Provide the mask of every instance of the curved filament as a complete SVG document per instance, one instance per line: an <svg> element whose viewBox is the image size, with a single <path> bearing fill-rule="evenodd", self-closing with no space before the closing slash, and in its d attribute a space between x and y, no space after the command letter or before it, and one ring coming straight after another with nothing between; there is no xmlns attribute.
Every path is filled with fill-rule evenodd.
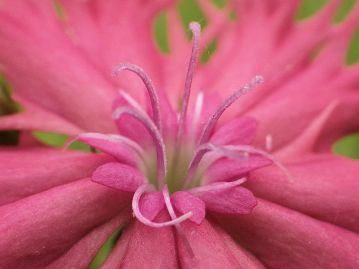
<svg viewBox="0 0 359 269"><path fill-rule="evenodd" d="M182 135L183 135L189 101L191 91L191 87L195 69L198 60L199 50L199 43L201 28L200 24L196 22L191 22L189 27L192 32L193 36L193 44L189 63L186 77L185 81L184 92L182 102L182 106L179 120L179 124L177 136L177 140L181 139Z"/></svg>
<svg viewBox="0 0 359 269"><path fill-rule="evenodd" d="M155 145L157 156L157 162L158 176L160 184L163 186L167 171L166 154L165 144L159 131L155 125L152 121L147 115L137 111L128 107L121 107L116 109L113 115L115 119L119 119L123 114L127 114L127 115L132 117L139 121L147 130L151 136Z"/></svg>
<svg viewBox="0 0 359 269"><path fill-rule="evenodd" d="M133 198L132 203L132 207L134 214L139 221L148 226L156 228L160 228L168 226L176 225L186 220L192 216L192 212L189 212L181 216L170 221L159 223L151 221L144 216L143 215L140 210L139 206L140 200L142 196L146 191L149 187L149 185L147 184L142 184L136 191Z"/></svg>
<svg viewBox="0 0 359 269"><path fill-rule="evenodd" d="M263 77L258 75L251 80L251 81L235 92L224 101L211 116L208 121L204 127L201 135L198 144L201 145L208 142L215 126L215 125L220 117L224 112L227 108L228 108L240 97L246 94L263 82Z"/></svg>
<svg viewBox="0 0 359 269"><path fill-rule="evenodd" d="M136 65L128 63L122 63L117 66L113 71L113 75L117 76L121 71L126 70L130 71L134 73L140 77L144 84L147 90L151 103L153 113L154 121L158 129L161 131L161 123L160 108L159 99L156 88L155 87L151 79L150 78L143 69Z"/></svg>

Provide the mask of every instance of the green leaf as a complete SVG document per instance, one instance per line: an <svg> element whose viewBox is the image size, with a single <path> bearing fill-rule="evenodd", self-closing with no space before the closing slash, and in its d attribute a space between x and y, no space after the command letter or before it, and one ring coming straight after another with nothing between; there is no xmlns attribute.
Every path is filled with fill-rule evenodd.
<svg viewBox="0 0 359 269"><path fill-rule="evenodd" d="M332 148L333 152L339 155L345 156L349 157L353 159L359 159L359 133L355 133L344 137L340 139L334 144Z"/></svg>

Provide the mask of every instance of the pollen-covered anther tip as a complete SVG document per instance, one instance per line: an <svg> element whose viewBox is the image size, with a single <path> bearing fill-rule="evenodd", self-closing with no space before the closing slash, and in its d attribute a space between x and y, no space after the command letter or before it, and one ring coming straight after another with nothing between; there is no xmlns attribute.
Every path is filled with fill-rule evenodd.
<svg viewBox="0 0 359 269"><path fill-rule="evenodd" d="M255 77L241 88L240 92L243 94L245 94L251 91L258 86L264 82L264 78L260 75L256 75Z"/></svg>
<svg viewBox="0 0 359 269"><path fill-rule="evenodd" d="M189 25L189 29L193 32L197 32L197 33L201 32L201 25L197 22L191 22Z"/></svg>
<svg viewBox="0 0 359 269"><path fill-rule="evenodd" d="M119 65L114 68L113 69L111 73L111 76L115 77L116 76L120 73L118 72L121 72L124 68L123 64L121 64Z"/></svg>
<svg viewBox="0 0 359 269"><path fill-rule="evenodd" d="M264 81L264 80L263 76L259 75L256 75L252 81L253 84L258 85L263 83Z"/></svg>

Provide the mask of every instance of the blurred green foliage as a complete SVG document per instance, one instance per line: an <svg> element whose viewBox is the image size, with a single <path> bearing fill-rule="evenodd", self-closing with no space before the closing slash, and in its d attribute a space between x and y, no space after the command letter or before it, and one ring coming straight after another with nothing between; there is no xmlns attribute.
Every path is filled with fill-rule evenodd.
<svg viewBox="0 0 359 269"><path fill-rule="evenodd" d="M334 19L335 22L338 23L344 20L347 15L350 11L354 4L355 4L356 0L342 0L342 3L338 10L336 15Z"/></svg>
<svg viewBox="0 0 359 269"><path fill-rule="evenodd" d="M205 29L207 25L207 19L204 14L195 0L180 0L178 4L177 9L180 15L181 20L183 25L183 28L186 29L186 33L187 33L189 38L191 37L191 33L187 30L188 26L191 21L196 21L200 23L202 27L202 29Z"/></svg>
<svg viewBox="0 0 359 269"><path fill-rule="evenodd" d="M154 24L154 37L157 42L156 43L161 51L166 54L170 53L170 51L168 39L168 32L167 15L165 12L161 12L155 19Z"/></svg>
<svg viewBox="0 0 359 269"><path fill-rule="evenodd" d="M215 52L217 48L218 44L218 43L217 39L213 39L205 48L200 58L201 63L208 63L211 58L211 57Z"/></svg>
<svg viewBox="0 0 359 269"><path fill-rule="evenodd" d="M354 159L359 159L359 133L355 133L344 137L336 142L333 146L333 151L340 155L346 156L350 157Z"/></svg>
<svg viewBox="0 0 359 269"><path fill-rule="evenodd" d="M351 43L349 47L346 59L346 63L349 65L353 65L357 63L359 60L359 29L357 29L354 35Z"/></svg>
<svg viewBox="0 0 359 269"><path fill-rule="evenodd" d="M0 74L0 116L3 115L7 115L12 114L20 110L20 106L12 99L11 94L11 86L5 78L5 77ZM8 131L0 131L0 145L15 145L18 143L19 139L19 132L15 130L12 130Z"/></svg>
<svg viewBox="0 0 359 269"><path fill-rule="evenodd" d="M63 134L53 133L47 132L36 131L32 132L33 137L35 138L44 144L49 146L52 147L59 148L63 148L69 140L69 136ZM70 145L68 149L83 151L87 152L91 152L91 148L86 144L81 143L81 142L76 141Z"/></svg>
<svg viewBox="0 0 359 269"><path fill-rule="evenodd" d="M323 7L328 1L329 0L302 0L302 2L298 9L296 17L296 19L300 20L305 19L312 16L313 15Z"/></svg>

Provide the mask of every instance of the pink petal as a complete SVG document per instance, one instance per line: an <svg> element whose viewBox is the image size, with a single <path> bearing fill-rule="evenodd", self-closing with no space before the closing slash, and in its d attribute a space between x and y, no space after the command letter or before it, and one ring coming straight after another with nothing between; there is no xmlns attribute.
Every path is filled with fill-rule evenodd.
<svg viewBox="0 0 359 269"><path fill-rule="evenodd" d="M187 69L188 61L183 60L188 58L191 52L191 45L188 41L186 34L183 30L183 25L180 20L179 15L175 6L174 6L168 10L168 33L169 45L171 49L171 53L167 57L163 59L163 88L168 92L170 92L169 96L170 102L173 106L173 107L177 107L179 98L181 98L183 91L185 76L185 70ZM183 72L179 72L179 70L183 70Z"/></svg>
<svg viewBox="0 0 359 269"><path fill-rule="evenodd" d="M178 235L178 249L179 261L182 269L203 268L219 268L238 269L242 268L236 259L223 241L221 237L207 220L204 220L199 226L191 222L186 222L181 225L184 235L189 242L190 250L185 243L183 236Z"/></svg>
<svg viewBox="0 0 359 269"><path fill-rule="evenodd" d="M62 26L53 9L53 3L50 1L40 4L35 1L26 2L15 0L13 1L6 1L1 5L0 25L1 23L0 36L2 41L0 45L0 60L6 76L12 84L15 96L19 96L24 99L54 113L59 115L85 130L111 132L116 129L111 119L111 104L115 94L113 87L98 71L70 40L69 36L63 31ZM33 93L36 88L36 94Z"/></svg>
<svg viewBox="0 0 359 269"><path fill-rule="evenodd" d="M249 214L257 204L256 199L252 193L247 189L239 186L228 189L216 190L195 193L197 197L204 201L208 210L222 213L231 215L244 214Z"/></svg>
<svg viewBox="0 0 359 269"><path fill-rule="evenodd" d="M99 69L104 71L109 70L121 62L133 62L153 71L160 64L161 56L152 40L152 25L155 14L161 9L169 5L173 0L162 0L146 1L136 0L129 2L120 2L111 0L104 3L98 0L94 1L80 2L68 0L61 0L67 19L65 24L66 30L71 29L75 37L73 41L78 46L84 51L86 56L99 67ZM122 84L128 86L125 80ZM91 29L91 31L84 31L84 29ZM133 20L134 16L138 19Z"/></svg>
<svg viewBox="0 0 359 269"><path fill-rule="evenodd" d="M206 211L205 204L202 200L185 191L180 191L173 193L171 196L171 201L173 202L174 208L180 212L182 214L189 213L187 212L192 212L193 215L191 216L190 220L197 224L201 224L205 216Z"/></svg>
<svg viewBox="0 0 359 269"><path fill-rule="evenodd" d="M157 216L163 209L165 204L164 203L162 192L148 192L150 193L146 193L141 197L140 204L140 209L143 216L150 220L154 220Z"/></svg>
<svg viewBox="0 0 359 269"><path fill-rule="evenodd" d="M233 120L222 126L217 130L214 133L211 138L211 143L223 145L226 144L251 144L255 138L257 123L255 119L248 117L241 117Z"/></svg>
<svg viewBox="0 0 359 269"><path fill-rule="evenodd" d="M131 225L134 226L123 258L121 264L121 268L137 269L146 268L177 268L177 261L175 237L173 229L169 227L158 229L149 227L137 221ZM163 221L163 218L158 218L158 221ZM121 238L119 243L121 244Z"/></svg>
<svg viewBox="0 0 359 269"><path fill-rule="evenodd" d="M87 154L78 152L44 149L39 148L25 149L10 149L2 148L0 156L0 205L13 202L24 197L40 192L44 191L53 187L86 177L90 176L94 169L100 165L111 160L107 157L96 154Z"/></svg>
<svg viewBox="0 0 359 269"><path fill-rule="evenodd" d="M253 255L247 250L245 249L232 239L231 236L224 231L218 226L214 226L214 229L215 227L217 233L221 236L223 241L241 266L246 269L265 269L266 267Z"/></svg>
<svg viewBox="0 0 359 269"><path fill-rule="evenodd" d="M130 194L112 190L94 183L88 179L77 181L57 187L7 205L0 207L0 219L1 217L0 229L2 236L0 243L0 267L5 268L42 268L53 261L60 256L72 246L86 234L99 225L111 219L124 208L129 206L130 200Z"/></svg>
<svg viewBox="0 0 359 269"><path fill-rule="evenodd" d="M280 158L288 161L294 158L313 152L315 143L319 136L325 123L332 114L335 109L338 105L338 102L335 101L330 104L316 117L312 121L306 129L295 139L289 144L275 153Z"/></svg>
<svg viewBox="0 0 359 269"><path fill-rule="evenodd" d="M87 144L108 154L116 158L120 162L132 165L136 165L138 159L135 152L127 145L123 143L118 142L107 135L96 133L87 133L78 135L76 140L80 141Z"/></svg>
<svg viewBox="0 0 359 269"><path fill-rule="evenodd" d="M116 243L116 244L103 264L102 263L101 269L110 269L117 268L121 264L131 238L134 231L134 224L133 226L131 222L130 224L126 226L123 232L120 237Z"/></svg>
<svg viewBox="0 0 359 269"><path fill-rule="evenodd" d="M274 150L284 146L292 141L306 128L310 125L311 121L316 117L330 104L336 99L340 100L351 96L350 92L340 88L333 83L320 81L321 85L311 85L307 79L319 76L312 71L311 75L308 70L307 74L303 74L300 78L294 79L276 94L267 99L249 113L258 119L258 134L256 140L256 144L263 144L265 138L269 133L273 138L273 148ZM308 90L316 88L315 96L307 99L314 94ZM302 84L303 89L297 87ZM281 115L280 120L278 120L278 115ZM292 97L286 100L286 96ZM305 104L305 108L303 111L303 104Z"/></svg>
<svg viewBox="0 0 359 269"><path fill-rule="evenodd" d="M354 94L351 96L346 96L347 98L343 100L336 100L331 103L316 116L310 123L290 144L276 152L276 155L286 160L293 159L302 155L313 153L313 151L323 151L327 152L331 151L331 146L336 140L345 135L359 130L359 122L356 120L359 114L359 94Z"/></svg>
<svg viewBox="0 0 359 269"><path fill-rule="evenodd" d="M101 184L108 187L114 188L118 190L130 192L134 192L140 185L146 182L146 178L136 169L128 165L115 162L110 162L112 163L107 163L97 168L92 175L92 180L97 183Z"/></svg>
<svg viewBox="0 0 359 269"><path fill-rule="evenodd" d="M136 119L127 115L122 115L119 119L115 120L118 130L121 134L135 141L140 144L140 145L145 146L151 145L152 140L150 135L144 126ZM124 106L127 106L131 107L131 106L122 96L118 96L115 100L113 104L113 108L114 112L117 108Z"/></svg>
<svg viewBox="0 0 359 269"><path fill-rule="evenodd" d="M120 213L120 215L116 217L112 220L104 224L93 230L86 235L82 238L75 244L63 255L45 268L52 269L75 268L87 268L99 250L109 237L123 224L131 217L131 213L125 210L125 212Z"/></svg>
<svg viewBox="0 0 359 269"><path fill-rule="evenodd" d="M251 156L242 160L237 160L233 159L223 158L213 163L206 171L206 178L208 178L208 182L231 181L240 178L257 169L271 165L272 161L262 157L258 156Z"/></svg>
<svg viewBox="0 0 359 269"><path fill-rule="evenodd" d="M287 165L291 178L287 178L284 174L274 168L270 167L252 173L246 184L253 191L255 195L304 213L316 218L333 223L354 231L359 232L359 183L357 175L359 174L359 162L344 158L328 155L314 155L314 156L303 158Z"/></svg>
<svg viewBox="0 0 359 269"><path fill-rule="evenodd" d="M0 130L28 130L32 131L34 130L41 131L45 131L63 134L75 135L83 131L69 122L61 118L54 114L45 111L41 112L31 110L33 111L27 111L7 116L0 116Z"/></svg>
<svg viewBox="0 0 359 269"><path fill-rule="evenodd" d="M359 121L357 120L359 115L359 93L349 98L350 99L345 101L340 102L333 112L331 116L325 123L322 127L321 132L318 137L314 146L314 151L330 151L333 144L336 140L348 134L356 132L359 130Z"/></svg>
<svg viewBox="0 0 359 269"><path fill-rule="evenodd" d="M217 218L230 234L243 245L244 245L259 259L270 268L289 268L293 269L314 268L321 268L332 269L343 268L354 269L358 267L359 253L356 251L359 247L359 236L355 233L350 232L346 230L325 222L319 221L281 206L260 200L257 206L250 215L238 217L227 217L221 216Z"/></svg>

